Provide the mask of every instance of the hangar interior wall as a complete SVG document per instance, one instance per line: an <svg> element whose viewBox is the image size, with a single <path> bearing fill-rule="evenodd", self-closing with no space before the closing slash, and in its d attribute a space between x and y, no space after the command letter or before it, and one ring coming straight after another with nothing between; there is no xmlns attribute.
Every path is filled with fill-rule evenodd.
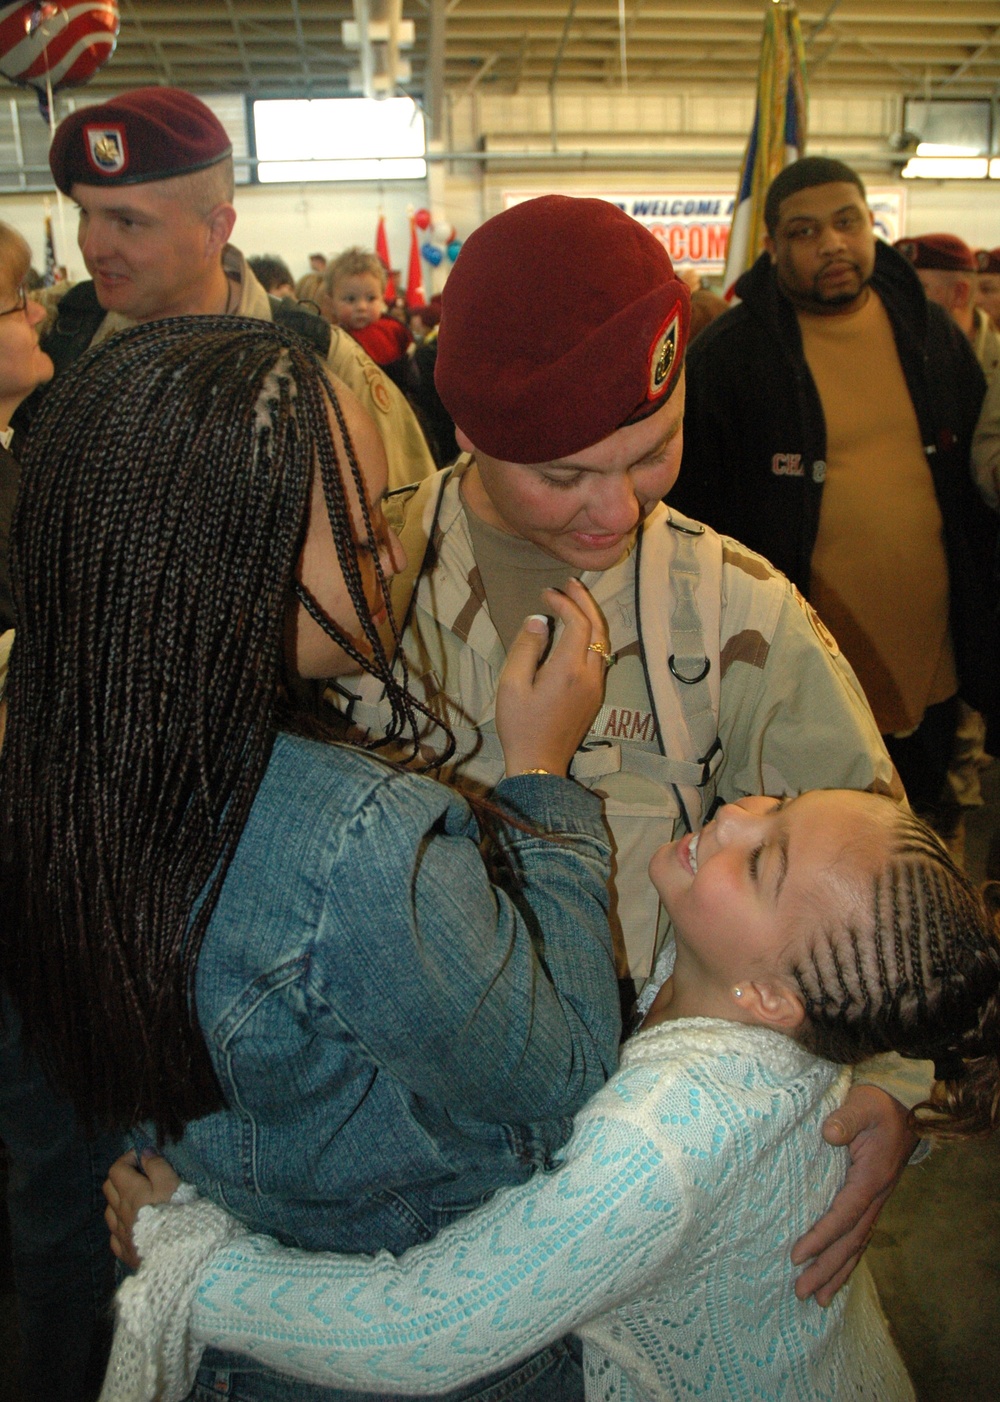
<svg viewBox="0 0 1000 1402"><path fill-rule="evenodd" d="M655 199L677 192L735 190L741 156L755 108L753 94L696 85L660 94L558 90L553 98L546 90L501 94L472 89L447 102L447 158L429 163L426 182L240 186L236 199L238 218L234 239L245 253L280 253L297 276L306 271L309 252L335 253L352 244L372 247L379 212L385 215L392 259L405 278L409 249L408 211L425 207L453 226L462 240L484 219L502 208L508 193L644 193ZM810 153L835 155L855 166L869 184L904 191L904 232L953 231L975 246L1000 246L1000 181L901 181L901 160L891 160L889 138L901 127L902 103L897 96L814 89L810 101ZM36 267L44 264L44 207L51 203L61 258L77 278L85 274L75 243L75 210L65 201L63 242L54 195L34 191L0 196L0 217L20 229L33 249ZM444 285L448 259L438 269L423 265L427 295Z"/></svg>

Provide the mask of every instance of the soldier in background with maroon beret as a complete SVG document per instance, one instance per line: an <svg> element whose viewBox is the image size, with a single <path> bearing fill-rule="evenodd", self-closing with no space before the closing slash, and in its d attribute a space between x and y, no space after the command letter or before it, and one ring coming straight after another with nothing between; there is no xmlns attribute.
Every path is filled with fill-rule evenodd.
<svg viewBox="0 0 1000 1402"><path fill-rule="evenodd" d="M958 236L947 233L933 233L898 240L894 245L913 265L928 297L946 310L963 332L972 346L989 385L1000 369L1000 336L991 318L978 303L979 266L973 250Z"/></svg>
<svg viewBox="0 0 1000 1402"><path fill-rule="evenodd" d="M374 421L386 448L392 486L416 481L433 470L433 460L413 412L395 386L347 334L304 309L268 297L240 252L229 241L236 220L232 147L227 132L210 108L197 96L176 88L147 86L73 112L59 124L48 156L55 183L80 207L79 244L92 281L73 287L59 302L56 323L43 343L59 371L90 346L137 322L191 314L233 314L280 321L312 341L331 372L350 387Z"/></svg>
<svg viewBox="0 0 1000 1402"><path fill-rule="evenodd" d="M996 327L1000 328L1000 248L990 250L978 249L975 254L978 276L976 305L987 313Z"/></svg>

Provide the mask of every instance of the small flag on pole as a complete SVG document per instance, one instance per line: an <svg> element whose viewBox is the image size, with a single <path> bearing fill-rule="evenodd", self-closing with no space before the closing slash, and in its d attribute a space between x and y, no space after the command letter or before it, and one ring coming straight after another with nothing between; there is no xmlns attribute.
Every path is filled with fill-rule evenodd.
<svg viewBox="0 0 1000 1402"><path fill-rule="evenodd" d="M805 154L807 120L807 93L804 51L798 14L791 0L768 0L759 63L756 114L743 160L736 204L728 241L723 293L727 300L732 298L736 281L755 261L763 248L764 224L763 215L766 190L782 169Z"/></svg>
<svg viewBox="0 0 1000 1402"><path fill-rule="evenodd" d="M397 294L391 272L391 267L384 216L380 214L375 239L375 251L386 272L387 278L384 294L384 300L390 305Z"/></svg>
<svg viewBox="0 0 1000 1402"><path fill-rule="evenodd" d="M425 305L427 300L423 283L421 258L418 241L417 227L412 215L410 221L411 236L406 295L406 305L408 309Z"/></svg>
<svg viewBox="0 0 1000 1402"><path fill-rule="evenodd" d="M43 281L43 286L52 286L60 280L55 252L51 213L46 200L44 216L44 235L45 263Z"/></svg>

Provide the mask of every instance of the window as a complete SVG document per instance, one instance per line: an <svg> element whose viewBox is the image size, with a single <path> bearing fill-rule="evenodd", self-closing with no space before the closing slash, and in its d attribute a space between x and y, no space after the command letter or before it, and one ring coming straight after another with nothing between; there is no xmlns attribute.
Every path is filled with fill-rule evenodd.
<svg viewBox="0 0 1000 1402"><path fill-rule="evenodd" d="M283 99L254 101L252 107L258 178L261 183L406 179L423 179L426 175L424 118L412 98L377 99Z"/></svg>
<svg viewBox="0 0 1000 1402"><path fill-rule="evenodd" d="M992 173L988 159L991 152L991 105L989 100L907 99L904 105L904 130L917 138L916 152L901 172L904 178L946 179L950 178L981 179Z"/></svg>

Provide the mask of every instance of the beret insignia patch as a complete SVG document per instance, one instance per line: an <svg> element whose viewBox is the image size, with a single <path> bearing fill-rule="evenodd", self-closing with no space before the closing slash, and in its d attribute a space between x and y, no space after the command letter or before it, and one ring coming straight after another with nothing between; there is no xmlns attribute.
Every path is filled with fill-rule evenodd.
<svg viewBox="0 0 1000 1402"><path fill-rule="evenodd" d="M911 262L915 262L918 256L918 247L915 241L911 240L900 240L895 246L901 254Z"/></svg>
<svg viewBox="0 0 1000 1402"><path fill-rule="evenodd" d="M93 169L105 176L117 175L125 169L127 164L127 155L124 129L119 126L84 126L84 133L88 158Z"/></svg>
<svg viewBox="0 0 1000 1402"><path fill-rule="evenodd" d="M990 262L990 255L988 251L984 250L980 250L975 254L977 266L979 271L984 273L988 270Z"/></svg>
<svg viewBox="0 0 1000 1402"><path fill-rule="evenodd" d="M672 379L677 361L680 309L675 307L667 321L658 334L650 353L648 398L653 399L660 398Z"/></svg>

